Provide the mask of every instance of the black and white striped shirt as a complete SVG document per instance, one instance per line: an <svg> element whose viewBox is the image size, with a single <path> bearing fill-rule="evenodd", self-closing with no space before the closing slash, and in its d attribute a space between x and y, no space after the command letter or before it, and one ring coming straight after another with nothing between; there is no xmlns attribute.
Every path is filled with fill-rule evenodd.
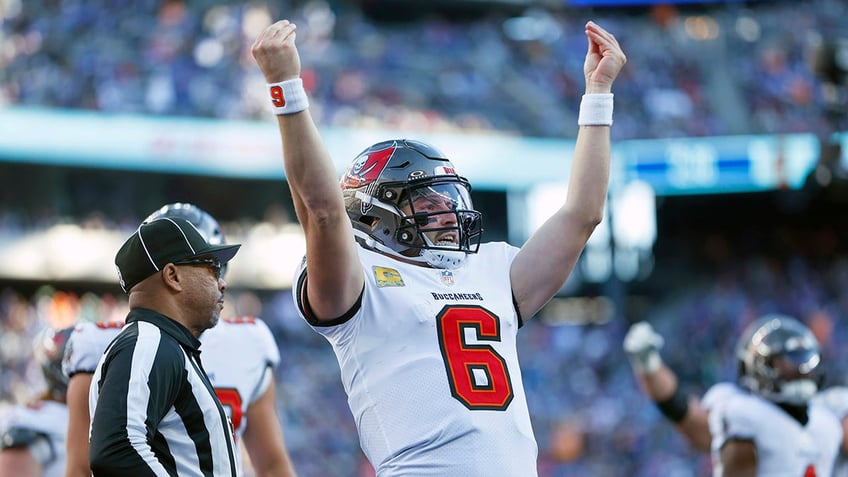
<svg viewBox="0 0 848 477"><path fill-rule="evenodd" d="M231 425L200 363L200 342L183 326L170 318L148 309L137 308L130 311L124 328L111 344L102 358L93 376L89 399L91 415L90 463L94 476L238 476L235 446Z"/></svg>

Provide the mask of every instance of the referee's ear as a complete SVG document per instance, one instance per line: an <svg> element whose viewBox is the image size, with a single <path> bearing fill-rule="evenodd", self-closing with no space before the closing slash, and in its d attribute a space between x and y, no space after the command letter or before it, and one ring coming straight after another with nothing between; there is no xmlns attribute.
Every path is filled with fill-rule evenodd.
<svg viewBox="0 0 848 477"><path fill-rule="evenodd" d="M162 285L167 289L176 292L183 291L187 283L188 275L182 272L180 268L172 263L168 263L163 268L160 273Z"/></svg>

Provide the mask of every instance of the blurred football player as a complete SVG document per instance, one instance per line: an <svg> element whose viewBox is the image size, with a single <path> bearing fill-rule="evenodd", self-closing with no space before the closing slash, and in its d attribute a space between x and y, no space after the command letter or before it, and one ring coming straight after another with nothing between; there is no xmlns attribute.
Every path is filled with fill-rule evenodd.
<svg viewBox="0 0 848 477"><path fill-rule="evenodd" d="M42 370L47 386L45 393L36 401L26 406L16 406L0 419L0 477L61 477L65 467L66 424L68 416L65 398L68 381L62 371L62 361L73 326L59 330L48 328L38 334L34 344L34 355Z"/></svg>
<svg viewBox="0 0 848 477"><path fill-rule="evenodd" d="M814 398L822 385L821 358L818 341L810 330L796 319L783 315L770 314L757 319L743 331L735 350L738 367L737 383L724 382L713 385L701 399L687 395L680 389L675 373L662 362L659 352L665 340L646 322L635 323L629 330L624 341L624 347L642 389L656 404L661 413L668 418L696 449L710 453L715 477L740 476L831 476L836 457L848 447L840 420L833 411Z"/></svg>
<svg viewBox="0 0 848 477"><path fill-rule="evenodd" d="M201 334L202 363L219 399L229 414L238 441L244 444L256 477L291 477L295 475L285 444L282 430L276 410L276 386L274 371L280 360L279 351L273 336L267 326L261 319L253 317L223 318L217 325ZM77 325L70 339L72 349L64 363L64 372L70 379L67 397L70 417L68 424L68 463L66 477L88 477L90 473L88 457L89 418L88 395L93 373L101 356L124 323L120 323L84 323ZM210 215L193 204L173 203L164 206L146 218L145 222L161 218L183 218L192 223L211 244L224 244L224 236L217 221Z"/></svg>

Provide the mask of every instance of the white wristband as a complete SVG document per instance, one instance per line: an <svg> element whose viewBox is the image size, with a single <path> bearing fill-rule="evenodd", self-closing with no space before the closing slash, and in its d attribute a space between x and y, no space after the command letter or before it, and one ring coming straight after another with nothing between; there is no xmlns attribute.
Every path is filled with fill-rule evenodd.
<svg viewBox="0 0 848 477"><path fill-rule="evenodd" d="M302 78L293 79L267 85L271 100L273 110L276 115L284 115L298 113L308 108L309 104L307 95L303 86Z"/></svg>
<svg viewBox="0 0 848 477"><path fill-rule="evenodd" d="M613 122L612 118L613 114L613 93L605 93L603 94L584 94L581 101L578 118L578 126L593 126L598 125L607 126L611 126Z"/></svg>

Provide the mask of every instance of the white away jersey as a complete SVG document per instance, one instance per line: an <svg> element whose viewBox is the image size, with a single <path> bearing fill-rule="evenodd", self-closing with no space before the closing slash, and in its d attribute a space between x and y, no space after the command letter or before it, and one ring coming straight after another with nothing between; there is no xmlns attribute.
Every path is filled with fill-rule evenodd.
<svg viewBox="0 0 848 477"><path fill-rule="evenodd" d="M809 406L809 419L806 425L802 425L787 413L772 402L738 388L728 383L714 385L704 397L703 404L709 411L709 423L712 436L712 454L714 475L721 476L720 449L730 439L737 438L753 440L758 452L757 476L770 477L806 477L810 476L827 477L831 476L834 461L840 449L842 438L841 426L833 413L813 400Z"/></svg>
<svg viewBox="0 0 848 477"><path fill-rule="evenodd" d="M241 437L246 427L245 410L267 390L273 371L280 361L279 351L273 336L267 326L261 319L249 317L221 319L218 324L201 335L201 361L219 399L230 416L237 438ZM63 363L63 372L70 377L79 372L93 373L99 360L114 337L119 333L124 323L79 323L69 338L67 351Z"/></svg>
<svg viewBox="0 0 848 477"><path fill-rule="evenodd" d="M60 477L64 475L66 459L66 443L68 412L65 404L53 401L40 401L27 406L11 406L0 418L0 437L12 428L21 428L44 434L49 446L31 450L34 456L38 456L37 460L43 461L43 477Z"/></svg>
<svg viewBox="0 0 848 477"><path fill-rule="evenodd" d="M445 270L411 265L362 248L359 253L366 281L360 306L348 319L313 327L331 343L340 365L342 379L359 433L361 446L380 477L394 476L535 477L537 449L530 422L516 350L516 336L519 322L512 298L509 269L518 249L505 243L484 243L477 254L470 254L458 270ZM302 266L296 277L295 298L300 313L306 317L298 292L302 286Z"/></svg>
<svg viewBox="0 0 848 477"><path fill-rule="evenodd" d="M814 400L819 402L834 412L840 421L848 419L848 387L844 386L834 386L825 389L818 393ZM833 477L848 477L848 456L844 452L840 452L834 465Z"/></svg>
<svg viewBox="0 0 848 477"><path fill-rule="evenodd" d="M280 358L279 351L273 336L265 323L257 318L244 317L232 319L223 319L214 327L201 334L201 361L219 399L229 414L238 439L240 439L246 426L246 419L244 413L267 389L273 374L273 369L279 364Z"/></svg>

